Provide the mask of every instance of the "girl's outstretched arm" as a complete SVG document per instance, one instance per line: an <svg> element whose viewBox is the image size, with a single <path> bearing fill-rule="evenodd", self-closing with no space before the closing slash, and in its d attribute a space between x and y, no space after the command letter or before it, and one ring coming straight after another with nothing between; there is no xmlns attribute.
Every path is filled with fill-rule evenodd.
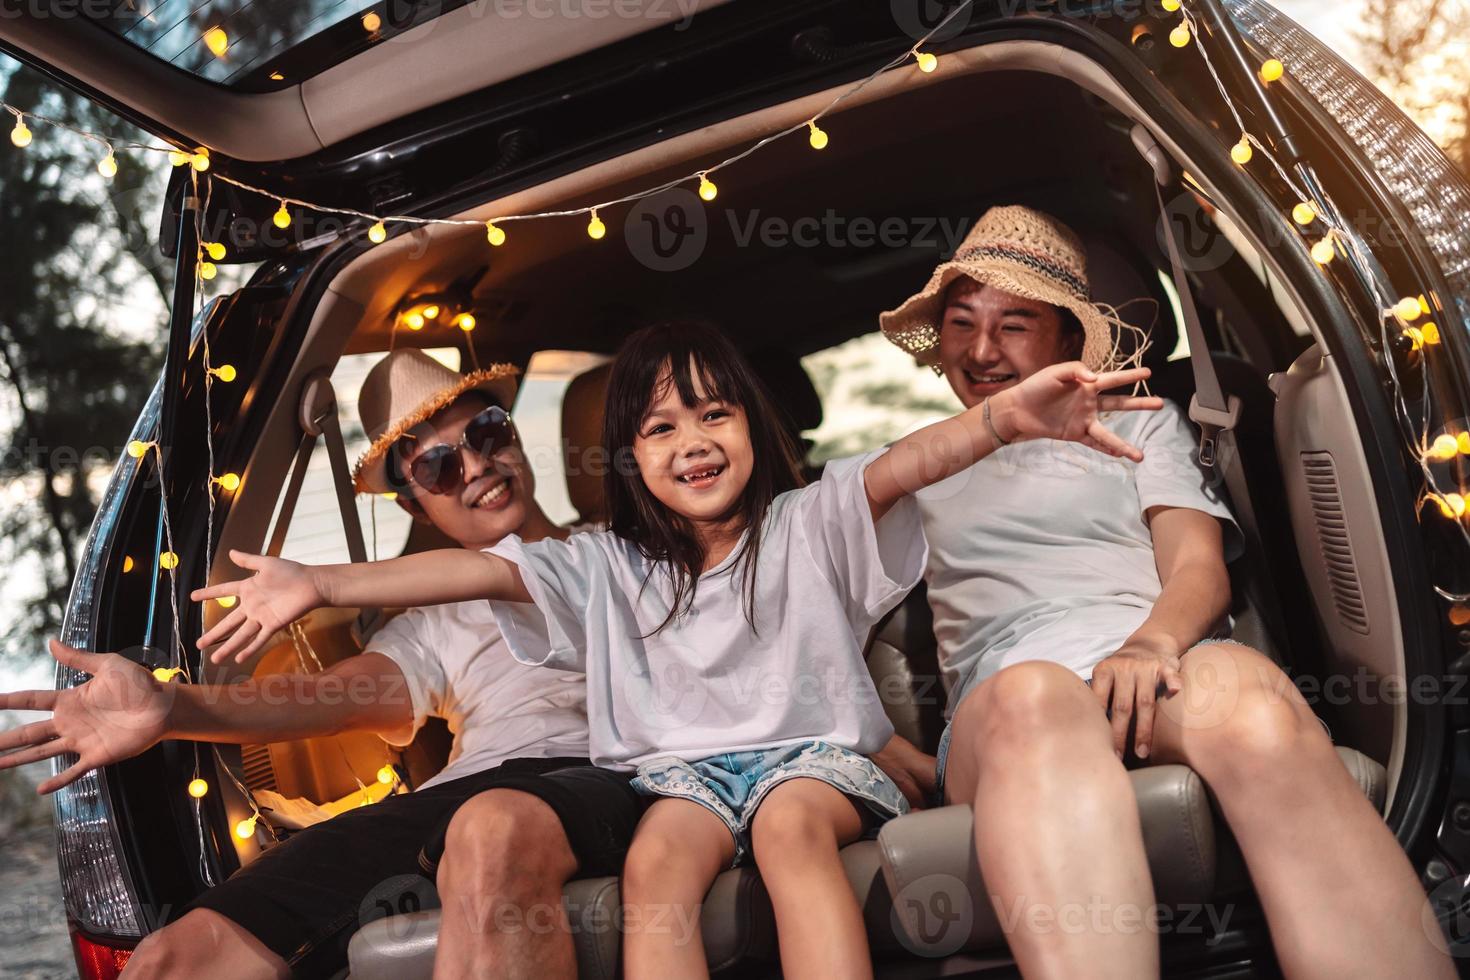
<svg viewBox="0 0 1470 980"><path fill-rule="evenodd" d="M423 606L478 599L531 602L517 566L493 554L459 548L432 551L376 562L314 566L232 550L229 558L239 566L256 572L247 578L195 590L191 597L197 602L231 595L239 600L232 610L196 642L200 649L219 643L210 658L218 664L233 654L241 662L267 644L276 632L313 609L326 606L353 607Z"/></svg>
<svg viewBox="0 0 1470 980"><path fill-rule="evenodd" d="M865 485L874 520L880 519L897 500L965 469L999 448L996 436L1008 443L1027 439L1048 438L1079 442L1106 454L1141 461L1142 452L1104 427L1098 417L1100 412L1158 410L1164 402L1158 397L1099 394L1148 379L1151 370L1142 368L1096 374L1077 361L1050 366L956 416L925 427L894 443L890 450L865 469ZM988 401L991 423L983 416Z"/></svg>

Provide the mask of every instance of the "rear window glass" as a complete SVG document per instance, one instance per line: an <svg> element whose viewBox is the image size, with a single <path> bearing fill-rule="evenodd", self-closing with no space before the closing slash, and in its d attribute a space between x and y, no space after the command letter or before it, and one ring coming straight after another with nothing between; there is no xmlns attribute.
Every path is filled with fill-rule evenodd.
<svg viewBox="0 0 1470 980"><path fill-rule="evenodd" d="M262 90L297 83L395 34L463 5L464 0L442 0L433 4L353 0L185 0L94 0L79 5L80 12L108 32L168 63L201 78L248 90Z"/></svg>

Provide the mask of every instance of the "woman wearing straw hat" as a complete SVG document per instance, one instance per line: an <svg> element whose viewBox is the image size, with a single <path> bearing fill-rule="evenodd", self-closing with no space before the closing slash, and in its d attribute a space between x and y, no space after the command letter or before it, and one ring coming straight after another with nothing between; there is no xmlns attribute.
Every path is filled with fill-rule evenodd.
<svg viewBox="0 0 1470 980"><path fill-rule="evenodd" d="M939 779L946 802L973 803L977 857L1001 919L1018 901L1055 911L1098 901L1145 912L1155 903L1135 800L1122 763L1182 762L1197 771L1211 789L1242 849L1286 975L1450 976L1449 964L1420 924L1426 898L1402 850L1350 776L1306 702L1277 665L1256 650L1216 637L1231 598L1225 561L1239 552L1239 530L1195 462L1196 439L1177 408L1110 419L1115 432L1145 452L1141 465L1049 440L1013 442L971 468L918 494L931 553L926 579L952 718L939 749ZM1070 229L1048 215L1020 207L998 207L981 217L951 261L940 264L923 290L879 319L888 339L940 373L968 408L1059 361L1079 359L1096 371L1112 370L1141 356L1116 310L1091 303L1083 247ZM1146 976L1159 972L1157 941L1148 928L1011 930L1011 949L1027 976ZM1009 441L1014 431L1000 410L991 421L998 440Z"/></svg>

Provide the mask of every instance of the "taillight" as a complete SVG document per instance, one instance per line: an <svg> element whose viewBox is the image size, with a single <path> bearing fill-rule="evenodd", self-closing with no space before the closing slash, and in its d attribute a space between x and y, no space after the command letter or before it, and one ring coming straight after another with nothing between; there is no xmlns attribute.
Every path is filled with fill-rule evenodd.
<svg viewBox="0 0 1470 980"><path fill-rule="evenodd" d="M137 892L121 850L118 831L107 784L107 770L93 770L54 794L58 858L65 908L69 919L91 940L73 931L73 946L84 977L115 977L129 950L147 929ZM112 545L121 508L136 467L124 456L114 472L90 530L65 611L61 633L62 641L84 650L93 650L97 632L97 591ZM132 439L146 438L156 424L160 397L157 386L134 429ZM87 676L58 664L56 689L75 687ZM53 760L53 771L59 773L75 763L77 756L67 753ZM116 947L99 945L100 937L117 938Z"/></svg>
<svg viewBox="0 0 1470 980"><path fill-rule="evenodd" d="M81 980L117 980L133 952L131 947L123 947L102 943L87 937L72 928L71 937L75 959Z"/></svg>

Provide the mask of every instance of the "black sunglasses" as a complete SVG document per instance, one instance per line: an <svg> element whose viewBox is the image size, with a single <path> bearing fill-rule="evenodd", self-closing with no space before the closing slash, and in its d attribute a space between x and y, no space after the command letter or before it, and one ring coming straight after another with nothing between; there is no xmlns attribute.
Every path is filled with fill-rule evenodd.
<svg viewBox="0 0 1470 980"><path fill-rule="evenodd" d="M432 494L441 495L450 493L462 487L464 474L462 453L467 450L476 455L485 463L493 463L495 454L517 442L509 412L498 406L491 406L475 416L467 423L457 444L439 444L421 453L408 464L408 476L412 483Z"/></svg>

